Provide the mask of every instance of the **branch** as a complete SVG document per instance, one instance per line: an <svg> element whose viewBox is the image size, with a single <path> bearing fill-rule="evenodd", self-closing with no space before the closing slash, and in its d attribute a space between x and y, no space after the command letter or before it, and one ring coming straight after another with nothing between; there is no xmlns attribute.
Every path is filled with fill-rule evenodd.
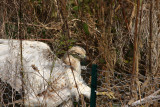
<svg viewBox="0 0 160 107"><path fill-rule="evenodd" d="M134 102L131 104L129 105L133 106L136 106L147 103L152 103L154 101L160 100L160 95L156 95L160 92L160 89L158 90L152 94L140 100L138 100ZM128 106L127 104L126 107Z"/></svg>

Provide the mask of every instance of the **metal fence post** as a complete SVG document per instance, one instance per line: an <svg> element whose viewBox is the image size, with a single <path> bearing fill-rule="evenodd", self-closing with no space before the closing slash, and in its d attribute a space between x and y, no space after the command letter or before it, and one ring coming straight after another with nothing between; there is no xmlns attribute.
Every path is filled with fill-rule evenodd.
<svg viewBox="0 0 160 107"><path fill-rule="evenodd" d="M97 66L98 65L94 64L92 66L92 73L91 86L91 96L90 103L90 107L96 107L96 92L95 92L97 88Z"/></svg>

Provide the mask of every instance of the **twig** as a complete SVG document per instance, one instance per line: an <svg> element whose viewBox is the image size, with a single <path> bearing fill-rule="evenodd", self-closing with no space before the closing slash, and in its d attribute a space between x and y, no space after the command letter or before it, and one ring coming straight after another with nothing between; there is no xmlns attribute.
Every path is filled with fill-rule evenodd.
<svg viewBox="0 0 160 107"><path fill-rule="evenodd" d="M68 24L67 15L68 14L66 10L66 1L64 0L59 0L59 7L61 15L63 20L64 26L63 32L65 36L67 36L70 40L71 35L70 37L70 33L69 30L70 32ZM80 96L80 91L79 93L78 85L75 78L74 72L72 67L71 68L72 74L74 78L76 88L79 96ZM68 51L67 50L67 54L69 59L70 66L72 66L71 61L71 59L70 59ZM66 40L66 45L69 46L68 42Z"/></svg>
<svg viewBox="0 0 160 107"><path fill-rule="evenodd" d="M38 24L28 23L21 23L23 22L19 23L22 25L26 25L31 26L43 28L49 30L57 30L59 28L59 24L55 24L55 26L52 25L51 27L48 27L48 23L47 25L41 24L43 23ZM12 22L8 22L6 23L17 24L13 22ZM61 28L61 27L60 26L60 28Z"/></svg>

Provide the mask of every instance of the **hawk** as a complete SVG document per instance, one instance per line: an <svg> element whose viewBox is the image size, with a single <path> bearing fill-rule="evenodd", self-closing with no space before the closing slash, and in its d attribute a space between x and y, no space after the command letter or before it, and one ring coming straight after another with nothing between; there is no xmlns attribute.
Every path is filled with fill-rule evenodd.
<svg viewBox="0 0 160 107"><path fill-rule="evenodd" d="M68 50L68 51L61 60L53 53L48 45L42 42L36 41L28 41L26 40L22 41L22 51L21 53L20 41L16 40L0 39L0 78L2 81L7 83L13 88L17 91L20 92L22 88L22 84L24 86L25 96L25 105L34 106L45 106L49 107L58 106L64 103L65 102L69 101L70 98L75 97L78 102L79 98L79 94L81 94L87 97L88 98L90 98L90 94L91 90L89 86L86 85L81 76L81 68L80 61L81 59L86 57L86 53L84 49L78 46L75 46ZM24 83L22 83L22 78L19 72L23 72L24 76L23 81L24 79ZM63 106L66 106L67 102L66 104Z"/></svg>

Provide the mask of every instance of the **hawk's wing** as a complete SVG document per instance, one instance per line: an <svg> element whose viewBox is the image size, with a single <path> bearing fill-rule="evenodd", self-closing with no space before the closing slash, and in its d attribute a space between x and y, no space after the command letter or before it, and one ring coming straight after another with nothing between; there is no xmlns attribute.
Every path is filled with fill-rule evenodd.
<svg viewBox="0 0 160 107"><path fill-rule="evenodd" d="M46 87L50 78L52 72L51 72L54 65L56 71L63 71L64 68L60 65L60 61L61 62L52 52L50 48L47 44L41 42L35 41L23 41L22 44L22 58L21 57L21 53L20 42L19 40L14 40L0 39L0 50L1 48L0 55L0 77L3 82L5 82L9 83L12 87L18 91L21 89L22 85L22 81L20 73L22 67L23 67L23 71L25 75L25 82L26 88L32 88L38 92L40 92L47 88ZM21 63L21 59L22 59L22 65ZM30 91L32 90L27 89Z"/></svg>

